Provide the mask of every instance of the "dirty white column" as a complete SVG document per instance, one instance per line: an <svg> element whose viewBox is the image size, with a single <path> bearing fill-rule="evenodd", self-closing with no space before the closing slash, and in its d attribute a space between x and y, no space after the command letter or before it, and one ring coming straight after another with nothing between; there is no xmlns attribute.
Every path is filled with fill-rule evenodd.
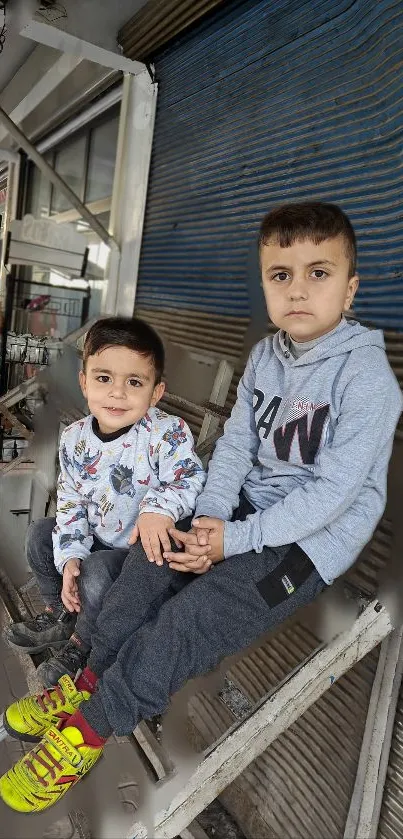
<svg viewBox="0 0 403 839"><path fill-rule="evenodd" d="M157 84L153 82L147 70L136 75L126 74L124 81L111 212L110 231L120 246L120 255L111 253L108 264L102 309L104 313L127 315L131 315L134 308L143 228L146 204L148 180L152 148L157 96Z"/></svg>
<svg viewBox="0 0 403 839"><path fill-rule="evenodd" d="M7 150L8 163L7 186L7 194L3 224L3 247L5 247L9 225L11 220L15 219L18 189L20 162L20 158L17 152L10 152ZM0 296L3 298L5 294L5 282L7 271L3 263L2 259L0 259ZM6 152L2 151L1 156L4 160Z"/></svg>

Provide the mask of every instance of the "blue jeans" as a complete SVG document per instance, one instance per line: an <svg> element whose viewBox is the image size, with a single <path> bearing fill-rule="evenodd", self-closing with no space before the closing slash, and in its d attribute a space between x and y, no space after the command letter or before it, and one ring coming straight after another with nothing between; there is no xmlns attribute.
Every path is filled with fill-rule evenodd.
<svg viewBox="0 0 403 839"><path fill-rule="evenodd" d="M75 631L84 643L90 645L92 631L105 595L119 575L129 550L108 548L94 537L94 542L89 556L82 561L78 582L81 604L81 610L77 618ZM56 522L55 518L48 517L32 522L27 533L26 550L27 560L33 572L45 603L60 611L63 607L61 599L62 575L55 569L53 551L52 532Z"/></svg>

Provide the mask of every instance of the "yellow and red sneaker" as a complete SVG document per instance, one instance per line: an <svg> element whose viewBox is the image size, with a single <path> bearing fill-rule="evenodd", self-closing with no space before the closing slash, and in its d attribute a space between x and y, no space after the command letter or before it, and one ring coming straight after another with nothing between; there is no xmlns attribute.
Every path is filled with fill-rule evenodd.
<svg viewBox="0 0 403 839"><path fill-rule="evenodd" d="M102 754L104 746L92 746L85 743L81 731L74 726L67 725L62 731L55 727L51 727L40 742L11 769L0 778L0 794L4 802L11 808L19 812L28 813L41 812L54 804L89 771Z"/></svg>
<svg viewBox="0 0 403 839"><path fill-rule="evenodd" d="M8 706L3 715L3 729L11 736L29 742L38 742L51 726L60 726L62 722L68 719L78 708L82 701L89 699L91 693L77 690L76 686L68 675L64 675L55 687L45 690L42 694L25 697Z"/></svg>

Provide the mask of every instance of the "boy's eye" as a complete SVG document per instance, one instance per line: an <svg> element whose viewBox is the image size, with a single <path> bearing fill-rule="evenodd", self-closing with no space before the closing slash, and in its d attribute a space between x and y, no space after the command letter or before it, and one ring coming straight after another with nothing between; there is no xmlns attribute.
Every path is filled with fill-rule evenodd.
<svg viewBox="0 0 403 839"><path fill-rule="evenodd" d="M281 271L277 273L273 276L273 280L280 282L284 282L285 281L289 278L289 274L285 271Z"/></svg>
<svg viewBox="0 0 403 839"><path fill-rule="evenodd" d="M313 271L313 275L315 279L324 279L326 276L327 278L327 273L322 269L316 269Z"/></svg>
<svg viewBox="0 0 403 839"><path fill-rule="evenodd" d="M133 379L129 379L129 384L134 387L141 387L141 383L139 380L135 379L131 378Z"/></svg>
<svg viewBox="0 0 403 839"><path fill-rule="evenodd" d="M109 376L102 374L98 376L97 375L96 380L102 383L106 383L111 380L110 379Z"/></svg>

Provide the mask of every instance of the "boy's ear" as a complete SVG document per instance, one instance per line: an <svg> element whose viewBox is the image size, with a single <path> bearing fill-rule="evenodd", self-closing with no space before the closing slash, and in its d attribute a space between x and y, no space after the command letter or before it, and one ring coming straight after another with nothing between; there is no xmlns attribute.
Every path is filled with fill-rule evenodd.
<svg viewBox="0 0 403 839"><path fill-rule="evenodd" d="M80 387L84 397L86 398L87 396L86 380L86 376L83 370L79 370L79 381Z"/></svg>
<svg viewBox="0 0 403 839"><path fill-rule="evenodd" d="M163 396L166 388L164 382L160 382L155 386L151 402L151 406L155 407L160 400Z"/></svg>
<svg viewBox="0 0 403 839"><path fill-rule="evenodd" d="M356 274L349 279L348 284L347 292L344 306L344 310L347 311L351 308L355 295L359 285L359 276Z"/></svg>

